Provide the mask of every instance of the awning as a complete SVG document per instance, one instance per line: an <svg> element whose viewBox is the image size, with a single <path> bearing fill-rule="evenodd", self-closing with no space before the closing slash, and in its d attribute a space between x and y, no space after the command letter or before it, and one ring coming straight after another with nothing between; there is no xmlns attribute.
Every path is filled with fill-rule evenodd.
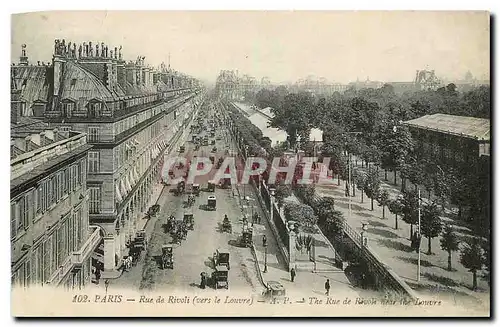
<svg viewBox="0 0 500 327"><path fill-rule="evenodd" d="M120 184L117 180L115 188L116 198L116 199L118 203L122 201L123 199L123 198L120 191Z"/></svg>
<svg viewBox="0 0 500 327"><path fill-rule="evenodd" d="M136 181L137 183L140 179L140 176L136 167L134 167L133 171L135 175Z"/></svg>
<svg viewBox="0 0 500 327"><path fill-rule="evenodd" d="M120 182L121 195L122 194L124 196L128 193L127 189L125 185L124 179L123 178Z"/></svg>
<svg viewBox="0 0 500 327"><path fill-rule="evenodd" d="M128 172L129 180L132 187L134 184L135 186L136 182L134 175L132 174L132 170L131 168Z"/></svg>
<svg viewBox="0 0 500 327"><path fill-rule="evenodd" d="M129 192L133 189L132 188L129 178L131 177L127 176L125 178L125 185L128 193Z"/></svg>

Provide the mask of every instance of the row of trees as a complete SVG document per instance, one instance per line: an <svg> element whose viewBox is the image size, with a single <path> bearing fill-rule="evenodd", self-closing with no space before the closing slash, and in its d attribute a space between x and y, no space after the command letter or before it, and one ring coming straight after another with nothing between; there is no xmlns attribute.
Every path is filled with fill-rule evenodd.
<svg viewBox="0 0 500 327"><path fill-rule="evenodd" d="M347 175L348 162L347 153L353 155L353 160L361 160L362 166L367 163L372 163L384 170L386 181L388 170L394 173L393 183L398 184L397 173L401 177L401 189L405 190L408 181L426 191L428 197L434 195L443 207L448 203L458 206L458 218L468 220L477 233L489 232L489 162L472 165L466 161L453 166L438 156L424 155L426 150L417 147L408 128L400 123L402 121L419 117L426 114L445 113L489 117L490 100L489 87L480 87L466 93L458 93L455 85L451 84L436 91L409 92L402 95L396 95L391 85L386 85L378 89L347 90L344 94L335 93L329 97L318 97L308 93L287 93L285 86L272 91L263 89L256 94L256 104L260 107L271 106L274 116L270 124L287 132L289 144L293 149L298 145L306 151L311 151L307 142L311 128L318 128L324 131L324 143L321 150L322 154L331 158L330 168L344 180ZM460 138L449 140L459 152L466 148ZM297 144L298 137L302 142Z"/></svg>
<svg viewBox="0 0 500 327"><path fill-rule="evenodd" d="M453 226L449 224L444 224L441 220L441 209L436 202L429 202L422 205L420 227L421 234L428 239L427 254L432 254L431 242L433 238L440 236L440 248L448 253L448 270L452 272L452 254L460 250L460 263L473 274L473 289L477 290L477 273L485 267L488 279L490 274L491 262L489 242L482 241L479 237L475 237L464 242L460 249L460 240ZM314 185L298 186L294 189L296 196L305 203L301 205L292 205L298 208L290 218L300 216L313 217L313 212L318 218L317 223L331 240L343 233L343 227L345 220L342 212L335 209L335 200L331 197L316 197ZM398 215L402 217L404 222L411 225L410 239L413 233L413 225L418 225L418 197L415 191L411 190L404 191L402 196L391 200L387 190L381 190L377 188L373 190L373 197L377 201L379 206L386 207L396 216L396 230ZM305 213L299 210L303 206L310 208ZM361 196L365 190L361 189ZM383 209L383 219L385 217ZM304 218L308 220L312 218Z"/></svg>

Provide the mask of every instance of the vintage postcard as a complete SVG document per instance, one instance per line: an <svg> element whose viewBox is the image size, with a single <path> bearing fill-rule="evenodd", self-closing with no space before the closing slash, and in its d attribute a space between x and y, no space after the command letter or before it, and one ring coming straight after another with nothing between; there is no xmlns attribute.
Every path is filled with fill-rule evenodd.
<svg viewBox="0 0 500 327"><path fill-rule="evenodd" d="M237 11L60 11L23 13L12 15L10 149L10 214L12 315L19 317L145 317L281 317L425 317L490 317L491 226L490 171L490 16L489 12Z"/></svg>

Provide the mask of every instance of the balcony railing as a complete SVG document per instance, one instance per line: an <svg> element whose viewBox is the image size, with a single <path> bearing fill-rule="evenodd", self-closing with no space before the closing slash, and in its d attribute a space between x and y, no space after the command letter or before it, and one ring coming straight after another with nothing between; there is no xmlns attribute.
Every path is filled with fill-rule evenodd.
<svg viewBox="0 0 500 327"><path fill-rule="evenodd" d="M93 228L93 232L84 244L79 250L74 252L64 260L57 270L53 273L47 283L55 286L59 285L64 278L71 271L76 268L81 268L85 260L98 245L101 240L100 229L97 227L90 227Z"/></svg>
<svg viewBox="0 0 500 327"><path fill-rule="evenodd" d="M85 260L90 254L98 245L101 240L100 229L97 227L90 227L94 230L90 236L81 248L77 251L72 254L72 264L77 265L81 266Z"/></svg>

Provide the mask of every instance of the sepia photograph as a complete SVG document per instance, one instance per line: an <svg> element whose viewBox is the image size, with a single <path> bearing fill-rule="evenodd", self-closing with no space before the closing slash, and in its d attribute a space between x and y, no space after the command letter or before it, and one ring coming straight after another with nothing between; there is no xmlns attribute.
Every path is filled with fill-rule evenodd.
<svg viewBox="0 0 500 327"><path fill-rule="evenodd" d="M156 11L46 11L19 13L11 15L10 112L10 234L11 316L19 317L491 317L491 229L490 88L490 12L481 11Z"/></svg>

